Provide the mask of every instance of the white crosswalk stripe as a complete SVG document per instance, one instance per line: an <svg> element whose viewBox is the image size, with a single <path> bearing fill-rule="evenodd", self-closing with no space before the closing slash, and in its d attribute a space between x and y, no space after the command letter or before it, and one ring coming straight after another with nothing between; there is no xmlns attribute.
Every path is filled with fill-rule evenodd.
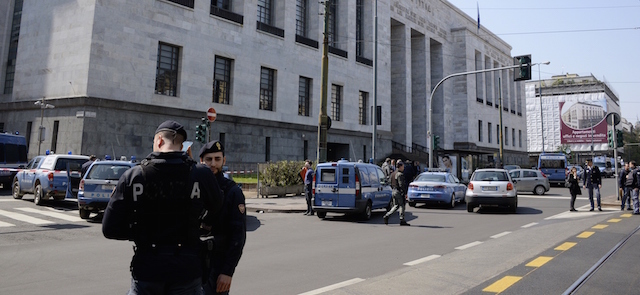
<svg viewBox="0 0 640 295"><path fill-rule="evenodd" d="M15 208L18 210L24 211L24 212L40 214L46 216L52 217L65 220L67 221L76 222L82 221L82 219L78 216L72 216L62 213L57 212L53 212L31 208L26 207L24 208Z"/></svg>
<svg viewBox="0 0 640 295"><path fill-rule="evenodd" d="M13 219L33 224L38 225L49 224L53 224L54 222L42 219L19 213L12 212L3 210L0 210L0 215Z"/></svg>
<svg viewBox="0 0 640 295"><path fill-rule="evenodd" d="M0 221L0 227L7 227L16 226L13 224L9 223Z"/></svg>

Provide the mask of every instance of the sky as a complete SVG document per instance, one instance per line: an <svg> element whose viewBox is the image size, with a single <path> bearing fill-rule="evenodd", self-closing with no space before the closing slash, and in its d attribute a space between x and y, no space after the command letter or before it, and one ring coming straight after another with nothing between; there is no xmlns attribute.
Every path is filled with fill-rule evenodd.
<svg viewBox="0 0 640 295"><path fill-rule="evenodd" d="M590 0L543 0L535 1L513 0L482 0L478 1L462 0L447 0L474 19L480 14L480 24L512 46L511 56L531 54L533 63L550 61L550 65L540 65L540 79L549 79L552 75L575 74L582 76L592 75L602 81L606 81L618 96L622 117L634 123L640 119L640 0L616 0L612 1ZM532 80L538 80L538 66L533 66L532 71Z"/></svg>

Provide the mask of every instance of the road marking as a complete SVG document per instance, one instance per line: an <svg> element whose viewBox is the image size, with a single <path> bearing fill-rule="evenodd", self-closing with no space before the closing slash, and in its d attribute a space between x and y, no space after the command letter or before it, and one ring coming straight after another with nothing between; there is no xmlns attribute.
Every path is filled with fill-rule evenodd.
<svg viewBox="0 0 640 295"><path fill-rule="evenodd" d="M623 214L619 217L623 217L627 218L632 216L632 214Z"/></svg>
<svg viewBox="0 0 640 295"><path fill-rule="evenodd" d="M0 221L0 227L7 227L16 226L13 224Z"/></svg>
<svg viewBox="0 0 640 295"><path fill-rule="evenodd" d="M505 290L512 285L519 281L522 277L510 276L505 276L505 277L497 281L491 285L482 290L485 292L488 292L499 293Z"/></svg>
<svg viewBox="0 0 640 295"><path fill-rule="evenodd" d="M545 256L541 256L526 264L526 266L531 267L540 267L548 262L553 259L553 257Z"/></svg>
<svg viewBox="0 0 640 295"><path fill-rule="evenodd" d="M454 248L457 250L463 250L479 245L483 243L484 242L477 241L464 245Z"/></svg>
<svg viewBox="0 0 640 295"><path fill-rule="evenodd" d="M83 220L78 216L71 216L63 213L53 212L49 212L32 208L17 208L15 209L30 213L34 213L43 215L60 219L67 220L65 221L78 222Z"/></svg>
<svg viewBox="0 0 640 295"><path fill-rule="evenodd" d="M591 228L596 229L603 229L609 226L607 225L605 225L599 224L594 226Z"/></svg>
<svg viewBox="0 0 640 295"><path fill-rule="evenodd" d="M615 218L613 219L608 220L608 222L612 223L616 223L621 221L621 219Z"/></svg>
<svg viewBox="0 0 640 295"><path fill-rule="evenodd" d="M21 201L23 200L11 199L0 199L0 202L12 202Z"/></svg>
<svg viewBox="0 0 640 295"><path fill-rule="evenodd" d="M0 210L0 215L6 216L6 217L25 222L38 225L47 224L52 224L53 222L46 220L33 217L23 214L11 212L3 210Z"/></svg>
<svg viewBox="0 0 640 295"><path fill-rule="evenodd" d="M536 225L539 223L534 222L532 223L530 223L526 225L520 226L523 228L528 228Z"/></svg>
<svg viewBox="0 0 640 295"><path fill-rule="evenodd" d="M587 238L594 234L596 232L592 232L586 231L577 236L577 238Z"/></svg>
<svg viewBox="0 0 640 295"><path fill-rule="evenodd" d="M315 295L334 290L351 285L361 282L366 280L360 278L356 278L350 280L335 284L325 287L299 294L300 295Z"/></svg>
<svg viewBox="0 0 640 295"><path fill-rule="evenodd" d="M577 244L578 243L572 242L566 242L562 244L554 249L555 250L561 251L565 251L571 248Z"/></svg>
<svg viewBox="0 0 640 295"><path fill-rule="evenodd" d="M406 266L411 266L415 265L432 260L439 258L442 255L432 255L419 259L402 264Z"/></svg>
<svg viewBox="0 0 640 295"><path fill-rule="evenodd" d="M505 232L491 236L491 238L496 239L507 235L511 233L510 231L505 231Z"/></svg>

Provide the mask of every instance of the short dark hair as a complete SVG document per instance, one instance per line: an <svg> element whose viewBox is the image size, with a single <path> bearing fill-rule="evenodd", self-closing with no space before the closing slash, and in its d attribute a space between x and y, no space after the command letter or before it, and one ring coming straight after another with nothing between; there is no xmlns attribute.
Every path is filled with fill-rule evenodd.
<svg viewBox="0 0 640 295"><path fill-rule="evenodd" d="M404 166L404 162L403 164L402 160L398 160L396 163L396 167Z"/></svg>
<svg viewBox="0 0 640 295"><path fill-rule="evenodd" d="M636 163L633 159L632 161L629 162L629 164L633 164L635 167Z"/></svg>

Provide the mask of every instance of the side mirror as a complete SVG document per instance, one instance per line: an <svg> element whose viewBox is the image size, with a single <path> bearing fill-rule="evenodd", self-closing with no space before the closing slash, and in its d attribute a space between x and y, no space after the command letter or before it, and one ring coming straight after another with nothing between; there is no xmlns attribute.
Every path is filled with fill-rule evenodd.
<svg viewBox="0 0 640 295"><path fill-rule="evenodd" d="M517 182L517 180L512 180L512 181L515 185Z"/></svg>

